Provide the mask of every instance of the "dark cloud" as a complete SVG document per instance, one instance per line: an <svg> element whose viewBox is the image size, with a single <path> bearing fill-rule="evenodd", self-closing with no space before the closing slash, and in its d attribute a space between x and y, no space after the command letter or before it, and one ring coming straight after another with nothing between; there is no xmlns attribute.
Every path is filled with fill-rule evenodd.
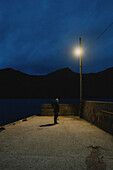
<svg viewBox="0 0 113 170"><path fill-rule="evenodd" d="M82 36L82 44L85 50L83 55L83 72L95 72L104 68L106 68L112 65L111 63L113 55L113 49L112 51L113 41L113 27L108 30L98 41L95 41L97 37L113 20L113 15L112 11L113 7L113 0L105 1L97 0L75 0L54 0L56 1L50 0L19 0L1 0L0 3L0 56L0 68L7 67L11 67L26 72L30 74L44 74L63 67L70 67L73 71L78 71L78 65L79 60L76 58L74 58L72 53L73 47L79 45L79 37Z"/></svg>

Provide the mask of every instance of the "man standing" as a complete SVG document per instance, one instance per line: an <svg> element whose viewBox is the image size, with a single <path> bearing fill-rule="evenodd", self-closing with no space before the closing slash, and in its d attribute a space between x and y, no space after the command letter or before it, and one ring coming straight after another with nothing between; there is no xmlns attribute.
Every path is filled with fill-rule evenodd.
<svg viewBox="0 0 113 170"><path fill-rule="evenodd" d="M56 99L53 103L52 101L52 106L54 110L54 124L57 124L57 121L59 109L59 101L57 97Z"/></svg>

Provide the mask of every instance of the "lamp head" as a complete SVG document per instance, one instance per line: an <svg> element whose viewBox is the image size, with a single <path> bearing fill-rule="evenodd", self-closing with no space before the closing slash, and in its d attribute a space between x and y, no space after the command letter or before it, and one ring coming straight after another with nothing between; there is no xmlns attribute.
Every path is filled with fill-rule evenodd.
<svg viewBox="0 0 113 170"><path fill-rule="evenodd" d="M75 53L76 51L76 55L80 55L81 54L81 50L79 48L77 49L76 49Z"/></svg>
<svg viewBox="0 0 113 170"><path fill-rule="evenodd" d="M73 50L73 54L76 56L80 56L82 53L82 49L78 48L76 48Z"/></svg>

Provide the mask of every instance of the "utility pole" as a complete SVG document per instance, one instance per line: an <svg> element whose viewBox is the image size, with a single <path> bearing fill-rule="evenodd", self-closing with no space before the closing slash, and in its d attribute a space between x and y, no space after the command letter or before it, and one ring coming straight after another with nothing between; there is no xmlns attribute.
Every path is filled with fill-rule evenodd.
<svg viewBox="0 0 113 170"><path fill-rule="evenodd" d="M80 52L80 105L79 116L82 117L82 51L81 42L81 38L79 38Z"/></svg>
<svg viewBox="0 0 113 170"><path fill-rule="evenodd" d="M81 42L81 38L79 38L80 50L80 103L82 103L82 53Z"/></svg>

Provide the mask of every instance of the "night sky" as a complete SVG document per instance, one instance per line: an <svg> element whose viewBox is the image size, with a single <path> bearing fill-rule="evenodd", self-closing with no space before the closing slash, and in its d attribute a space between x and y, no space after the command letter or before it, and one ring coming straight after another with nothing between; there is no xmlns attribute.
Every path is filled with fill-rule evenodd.
<svg viewBox="0 0 113 170"><path fill-rule="evenodd" d="M73 56L73 51L74 47L79 46L79 37L82 37L83 57L82 61L83 67L83 73L97 72L108 68L113 66L113 4L113 0L0 0L0 69L7 68L12 68L30 74L46 74L62 68L68 67L74 71L79 73L79 57Z"/></svg>

